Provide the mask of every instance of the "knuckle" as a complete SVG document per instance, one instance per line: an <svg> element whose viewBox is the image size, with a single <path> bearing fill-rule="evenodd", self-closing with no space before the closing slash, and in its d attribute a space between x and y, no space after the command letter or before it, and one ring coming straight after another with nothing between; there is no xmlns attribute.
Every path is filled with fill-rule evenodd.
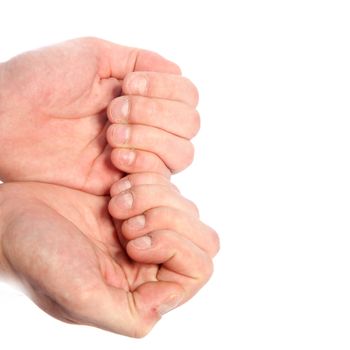
<svg viewBox="0 0 350 350"><path fill-rule="evenodd" d="M155 208L149 209L145 214L147 223L151 226L153 226L156 224L161 224L169 221L169 218L173 218L170 208L166 207L157 207Z"/></svg>
<svg viewBox="0 0 350 350"><path fill-rule="evenodd" d="M195 151L194 146L191 142L187 142L186 150L185 151L183 155L184 164L183 167L185 168L187 167L193 162L194 158Z"/></svg>
<svg viewBox="0 0 350 350"><path fill-rule="evenodd" d="M201 122L200 117L200 115L198 111L196 110L194 110L191 116L191 125L190 136L191 138L195 136L199 131Z"/></svg>
<svg viewBox="0 0 350 350"><path fill-rule="evenodd" d="M199 99L199 92L197 88L192 81L186 78L188 85L189 94L188 94L190 102L191 105L195 107L198 105Z"/></svg>
<svg viewBox="0 0 350 350"><path fill-rule="evenodd" d="M182 150L181 155L176 162L171 168L171 173L175 174L185 169L189 166L190 166L194 159L194 157L195 151L194 146L191 142L187 140L185 145L182 146Z"/></svg>
<svg viewBox="0 0 350 350"><path fill-rule="evenodd" d="M192 214L197 218L199 217L199 209L197 205L192 201L191 200L187 200L188 202L189 207Z"/></svg>
<svg viewBox="0 0 350 350"><path fill-rule="evenodd" d="M199 93L198 89L194 86L193 93L193 105L196 106L198 105L199 101Z"/></svg>
<svg viewBox="0 0 350 350"><path fill-rule="evenodd" d="M152 118L157 112L159 108L157 103L153 99L142 96L134 96L130 95L128 99L129 99L129 123L141 123L148 119L152 119Z"/></svg>
<svg viewBox="0 0 350 350"><path fill-rule="evenodd" d="M208 258L205 264L203 264L203 278L204 282L207 282L210 278L212 275L214 271L214 265L212 259L208 257Z"/></svg>
<svg viewBox="0 0 350 350"><path fill-rule="evenodd" d="M205 254L205 256L202 260L200 265L200 269L197 272L196 278L197 282L199 285L199 287L201 287L206 283L208 282L214 271L214 267L213 260L208 256L210 255Z"/></svg>
<svg viewBox="0 0 350 350"><path fill-rule="evenodd" d="M160 174L161 175L166 178L170 178L171 172L167 166L164 163L157 155L151 153L150 152L145 160L145 164L144 169L147 169L154 173Z"/></svg>
<svg viewBox="0 0 350 350"><path fill-rule="evenodd" d="M220 239L218 234L217 233L214 229L210 229L209 236L210 242L210 252L211 256L216 256L220 249Z"/></svg>

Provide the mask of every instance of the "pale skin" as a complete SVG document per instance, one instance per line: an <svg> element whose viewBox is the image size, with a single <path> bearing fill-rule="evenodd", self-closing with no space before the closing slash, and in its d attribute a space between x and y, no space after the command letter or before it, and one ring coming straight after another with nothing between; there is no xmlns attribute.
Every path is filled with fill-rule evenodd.
<svg viewBox="0 0 350 350"><path fill-rule="evenodd" d="M26 53L0 64L0 128L1 132L0 181L42 181L77 189L94 194L107 194L111 185L126 173L149 171L157 172L168 176L187 167L193 159L193 147L190 140L199 130L199 117L196 108L199 94L193 83L181 76L177 65L152 52L120 46L94 38L84 38L70 41L54 46ZM126 155L131 151L131 157Z"/></svg>
<svg viewBox="0 0 350 350"><path fill-rule="evenodd" d="M162 315L188 300L205 284L212 272L212 259L219 249L218 237L215 231L200 221L196 206L182 196L169 180L169 175L188 166L193 159L193 147L190 140L199 130L199 118L196 108L198 97L197 90L189 80L181 77L179 69L175 64L151 52L128 48L88 37L20 56L0 66L0 88L0 129L1 135L0 178L9 183L0 186L0 274L21 283L35 302L52 316L67 322L91 325L124 335L140 337L148 333ZM126 157L129 151L134 157Z"/></svg>

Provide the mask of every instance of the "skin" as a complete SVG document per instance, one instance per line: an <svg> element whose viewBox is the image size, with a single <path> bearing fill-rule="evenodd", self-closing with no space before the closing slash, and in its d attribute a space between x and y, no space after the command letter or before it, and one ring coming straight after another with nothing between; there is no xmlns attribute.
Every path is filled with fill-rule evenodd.
<svg viewBox="0 0 350 350"><path fill-rule="evenodd" d="M141 337L146 335L163 314L188 300L205 284L212 272L212 258L218 250L218 234L199 220L197 208L180 194L167 178L155 173L141 173L129 176L115 183L111 189L111 196L97 196L55 185L35 183L8 183L0 186L0 264L1 274L15 280L25 287L31 297L40 307L53 316L67 322L90 325L133 337ZM129 194L133 197L133 204L128 208L124 205ZM146 242L151 242L151 247L146 247Z"/></svg>
<svg viewBox="0 0 350 350"><path fill-rule="evenodd" d="M152 52L121 46L95 38L81 38L20 55L0 65L0 129L1 135L0 178L3 182L16 181L37 181L60 185L99 195L107 194L112 184L127 173L150 171L168 176L187 167L193 159L193 147L190 140L199 129L199 117L196 109L198 94L194 85L187 79L181 76L177 65ZM134 159L127 156L129 150Z"/></svg>
<svg viewBox="0 0 350 350"><path fill-rule="evenodd" d="M193 147L190 140L199 130L199 116L197 111L198 93L193 84L181 76L178 66L154 53L120 46L94 38L84 38L24 54L0 65L0 128L1 132L0 179L8 183L0 186L0 274L21 284L36 303L47 312L57 318L67 322L90 325L133 337L141 337L148 333L162 315L191 298L209 278L212 271L212 258L218 250L218 236L212 229L200 222L197 209L192 202L185 199L169 181L169 175L187 167L193 159ZM129 209L125 207L132 197L133 203ZM126 177L124 173L135 173Z"/></svg>

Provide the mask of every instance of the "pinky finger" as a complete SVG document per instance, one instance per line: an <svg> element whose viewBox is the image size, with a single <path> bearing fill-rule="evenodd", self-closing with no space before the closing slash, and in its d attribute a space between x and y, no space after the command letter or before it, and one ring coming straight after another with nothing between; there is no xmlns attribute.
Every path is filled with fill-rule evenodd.
<svg viewBox="0 0 350 350"><path fill-rule="evenodd" d="M168 178L170 178L171 172L161 159L153 153L145 151L123 148L116 148L112 150L111 156L111 160L114 166L120 170L127 173L152 172L164 175Z"/></svg>

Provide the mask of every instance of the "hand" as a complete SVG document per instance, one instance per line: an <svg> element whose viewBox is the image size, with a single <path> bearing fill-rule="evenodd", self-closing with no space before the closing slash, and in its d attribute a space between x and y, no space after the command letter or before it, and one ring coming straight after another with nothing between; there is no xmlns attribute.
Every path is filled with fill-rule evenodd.
<svg viewBox="0 0 350 350"><path fill-rule="evenodd" d="M174 171L182 169L190 162L192 149L188 139L198 127L186 125L199 119L194 108L197 100L197 93L192 83L181 77L179 68L173 63L151 52L129 48L92 38L84 38L20 55L0 65L0 130L1 134L0 179L4 181L38 181L61 185L95 194L107 194L111 184L123 176L123 171L137 171L144 169L167 173L166 164ZM127 166L125 154L120 150L113 151L112 158L116 168L111 163L112 148L106 143L106 129L112 146L117 146L115 136L122 134L115 130L115 125L108 129L109 123L105 112L108 104L123 93L127 94L130 105L129 123L145 125L132 125L128 145L137 149L135 163ZM118 105L124 97L115 100L109 110L109 118L115 123L121 116ZM141 92L134 79L140 74L148 80L148 90L143 92L144 97L138 96Z"/></svg>
<svg viewBox="0 0 350 350"><path fill-rule="evenodd" d="M122 91L126 96L116 98L109 106L107 115L112 124L107 131L107 139L110 146L114 148L111 155L112 162L117 168L129 173L153 171L168 176L173 172L177 172L187 167L193 161L194 149L190 140L195 136L199 129L199 115L196 109L198 94L192 83L180 76L150 72L136 72L128 75L124 81Z"/></svg>
<svg viewBox="0 0 350 350"><path fill-rule="evenodd" d="M196 208L188 201L164 178L159 175L145 174L134 174L116 184L112 187L113 198L108 206L113 215L127 220L123 222L115 219L115 226L107 210L109 197L97 196L59 186L35 183L11 183L0 186L1 217L0 222L1 251L4 257L0 264L10 275L15 276L27 289L34 301L47 312L63 321L94 326L118 333L136 337L145 336L164 313L184 302L194 294L208 279L212 270L211 258L218 249L217 237L214 231L198 220ZM121 199L126 192L118 193L128 187L128 178L131 185L130 192L133 196L134 201L131 209L122 209ZM151 241L151 248L145 247ZM124 237L123 243L118 239ZM141 216L144 212L145 221Z"/></svg>

